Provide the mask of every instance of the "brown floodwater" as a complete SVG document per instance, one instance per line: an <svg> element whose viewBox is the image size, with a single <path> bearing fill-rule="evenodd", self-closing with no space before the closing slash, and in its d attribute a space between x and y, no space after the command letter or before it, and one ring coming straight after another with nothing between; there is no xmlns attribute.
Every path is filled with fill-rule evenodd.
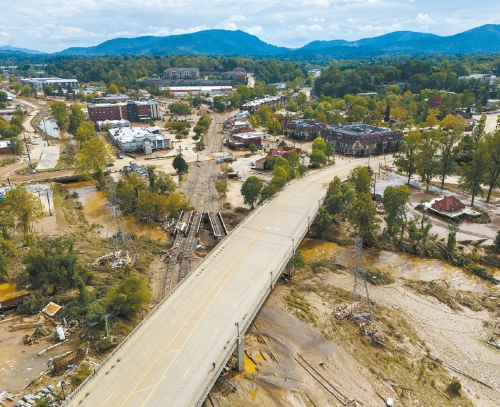
<svg viewBox="0 0 500 407"><path fill-rule="evenodd" d="M111 220L110 218L111 212L103 193L103 191L97 189L94 182L88 181L86 182L78 182L65 184L70 193L77 192L79 196L79 199L83 206L83 212L87 221L91 224L95 223L104 226L100 234L104 237L111 236L114 232L110 227ZM166 234L158 227L159 225L157 222L145 223L137 219L132 215L124 215L124 219L130 233L140 236L146 235L154 239L166 240Z"/></svg>
<svg viewBox="0 0 500 407"><path fill-rule="evenodd" d="M500 291L500 287L490 283L468 271L453 265L444 260L424 258L404 253L381 251L377 253L370 251L363 251L363 264L365 269L378 269L395 277L403 277L410 280L416 280L429 281L441 279L446 281L452 288L476 292ZM331 258L349 269L354 268L354 248L341 246L335 243L316 239L305 238L298 249L307 261L316 259ZM491 274L500 280L500 269L485 267Z"/></svg>

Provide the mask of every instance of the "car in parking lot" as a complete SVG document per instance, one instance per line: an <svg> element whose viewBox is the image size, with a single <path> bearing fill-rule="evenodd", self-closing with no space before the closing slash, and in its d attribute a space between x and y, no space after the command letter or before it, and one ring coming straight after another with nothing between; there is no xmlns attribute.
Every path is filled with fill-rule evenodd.
<svg viewBox="0 0 500 407"><path fill-rule="evenodd" d="M255 166L255 162L252 161L251 164L251 166Z"/></svg>
<svg viewBox="0 0 500 407"><path fill-rule="evenodd" d="M114 166L114 163L107 163L107 167L111 167Z"/></svg>

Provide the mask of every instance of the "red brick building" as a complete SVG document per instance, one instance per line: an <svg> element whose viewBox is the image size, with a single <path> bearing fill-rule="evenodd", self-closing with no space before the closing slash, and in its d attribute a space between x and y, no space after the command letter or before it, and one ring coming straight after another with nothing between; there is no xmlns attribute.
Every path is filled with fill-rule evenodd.
<svg viewBox="0 0 500 407"><path fill-rule="evenodd" d="M142 101L138 102L134 101L128 101L124 103L108 104L110 103L97 104L93 103L87 105L89 119L94 122L109 120L127 120L131 122L139 122L145 120L160 119L159 104L153 100L148 101Z"/></svg>

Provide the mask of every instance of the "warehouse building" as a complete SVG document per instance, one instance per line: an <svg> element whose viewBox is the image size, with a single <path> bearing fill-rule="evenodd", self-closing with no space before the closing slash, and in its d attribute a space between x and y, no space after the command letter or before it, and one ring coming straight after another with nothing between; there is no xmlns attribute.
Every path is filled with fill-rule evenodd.
<svg viewBox="0 0 500 407"><path fill-rule="evenodd" d="M61 87L65 89L69 87L73 89L79 89L79 84L77 79L64 79L56 77L50 78L21 78L22 85L29 85L40 91L43 91L44 86L49 85L55 88Z"/></svg>
<svg viewBox="0 0 500 407"><path fill-rule="evenodd" d="M125 103L114 103L116 104L104 103L100 104L92 103L87 104L89 119L94 122L109 120L127 120L130 122L139 122L147 120L155 120L160 118L159 104L155 100L143 101L136 101L130 100Z"/></svg>

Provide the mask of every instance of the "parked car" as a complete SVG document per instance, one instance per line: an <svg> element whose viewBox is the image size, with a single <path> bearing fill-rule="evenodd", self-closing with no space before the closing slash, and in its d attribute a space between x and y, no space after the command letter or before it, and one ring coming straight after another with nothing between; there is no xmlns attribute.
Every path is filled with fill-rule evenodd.
<svg viewBox="0 0 500 407"><path fill-rule="evenodd" d="M119 153L117 155L119 159L123 159L123 154Z"/></svg>
<svg viewBox="0 0 500 407"><path fill-rule="evenodd" d="M107 163L107 167L111 167L114 166L114 163Z"/></svg>

